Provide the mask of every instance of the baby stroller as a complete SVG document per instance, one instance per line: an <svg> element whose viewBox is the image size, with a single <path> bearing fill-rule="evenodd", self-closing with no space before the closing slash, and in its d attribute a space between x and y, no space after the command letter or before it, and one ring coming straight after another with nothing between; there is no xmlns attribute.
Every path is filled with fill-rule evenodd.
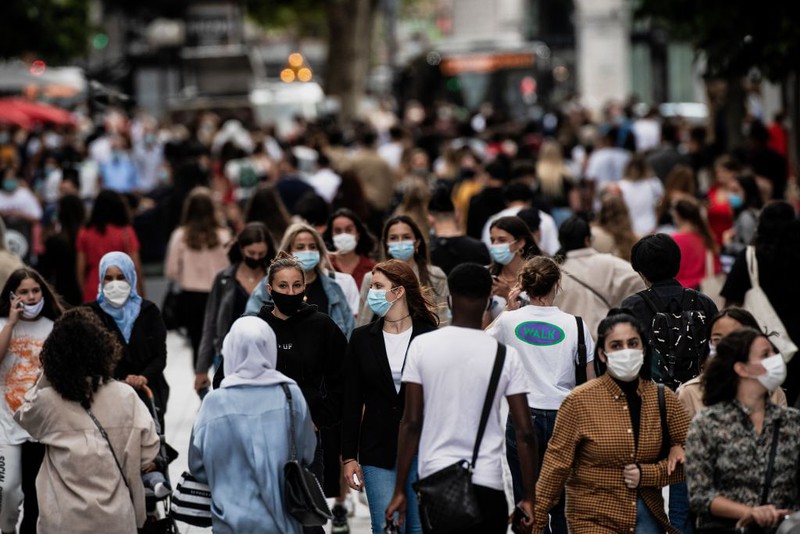
<svg viewBox="0 0 800 534"><path fill-rule="evenodd" d="M179 532L173 520L169 517L170 501L172 492L168 466L178 456L178 452L166 442L159 420L157 407L156 407L152 390L145 385L140 388L138 392L148 409L153 419L160 442L159 453L154 461L155 467L152 471L142 474L145 490L145 499L147 515L147 519L143 528L138 531L144 534L178 534Z"/></svg>

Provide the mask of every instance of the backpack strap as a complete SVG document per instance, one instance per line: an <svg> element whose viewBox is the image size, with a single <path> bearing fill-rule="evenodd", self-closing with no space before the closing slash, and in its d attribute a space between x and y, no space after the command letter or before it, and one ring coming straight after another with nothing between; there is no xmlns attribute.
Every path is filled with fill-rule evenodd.
<svg viewBox="0 0 800 534"><path fill-rule="evenodd" d="M650 288L643 291L636 293L643 299L654 315L663 311L666 307L663 302L657 294Z"/></svg>
<svg viewBox="0 0 800 534"><path fill-rule="evenodd" d="M659 459L663 459L668 457L671 443L669 432L669 428L667 420L665 392L664 393L665 386L663 383L657 383L657 389L658 399L660 418L662 437L661 450L660 448Z"/></svg>
<svg viewBox="0 0 800 534"><path fill-rule="evenodd" d="M769 493L772 483L774 463L779 439L779 432L782 420L779 418L774 422L772 439L771 444L764 484L761 495L761 504L762 506L767 504Z"/></svg>
<svg viewBox="0 0 800 534"><path fill-rule="evenodd" d="M575 377L576 386L585 383L587 380L586 372L587 358L587 350L584 331L583 321L580 316L575 316L578 332L578 358L576 366Z"/></svg>

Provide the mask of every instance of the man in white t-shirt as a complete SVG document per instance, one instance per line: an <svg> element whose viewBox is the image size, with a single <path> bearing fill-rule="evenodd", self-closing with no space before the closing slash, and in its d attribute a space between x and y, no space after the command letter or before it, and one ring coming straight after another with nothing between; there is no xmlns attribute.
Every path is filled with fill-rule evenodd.
<svg viewBox="0 0 800 534"><path fill-rule="evenodd" d="M410 344L402 380L406 385L405 411L401 422L398 443L397 475L394 496L386 512L388 522L396 512L404 513L406 505L404 490L410 466L418 448L418 471L420 480L463 460L471 462L482 411L499 344L480 329L483 315L490 298L492 282L488 270L476 264L466 263L455 267L448 277L452 310L452 325L417 337ZM508 526L508 512L503 483L504 426L500 414L501 398L507 398L516 434L523 474L524 496L517 506L532 518L536 457L536 447L527 405L528 382L519 355L513 347L507 347L504 361L472 476L475 492L483 521L461 533L504 534ZM530 520L522 520L530 528Z"/></svg>

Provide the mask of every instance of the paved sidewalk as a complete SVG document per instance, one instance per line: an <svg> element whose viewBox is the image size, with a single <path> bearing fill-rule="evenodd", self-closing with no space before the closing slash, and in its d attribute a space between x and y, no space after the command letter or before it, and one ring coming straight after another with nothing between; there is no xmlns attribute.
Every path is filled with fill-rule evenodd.
<svg viewBox="0 0 800 534"><path fill-rule="evenodd" d="M179 451L180 455L170 466L170 477L173 482L177 481L180 475L187 468L187 453L192 426L201 402L193 389L194 377L192 365L191 350L186 340L178 334L170 332L167 339L168 358L165 375L170 387L170 395L165 423L167 442ZM366 534L371 532L367 507L356 499L356 512L350 523L352 534ZM212 529L204 529L190 526L183 523L177 523L182 534L210 533Z"/></svg>

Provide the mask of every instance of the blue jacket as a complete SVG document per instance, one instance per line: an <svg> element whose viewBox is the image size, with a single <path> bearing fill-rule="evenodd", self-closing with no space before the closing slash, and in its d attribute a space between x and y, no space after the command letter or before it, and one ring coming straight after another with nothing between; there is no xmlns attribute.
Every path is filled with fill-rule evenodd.
<svg viewBox="0 0 800 534"><path fill-rule="evenodd" d="M271 532L290 534L301 534L302 528L296 520L286 513L283 500L284 486L283 466L290 458L288 403L281 386L238 386L214 390L205 397L195 422L189 448L188 467L198 481L208 483L212 494L212 525L214 534L253 534ZM308 407L298 386L291 385L295 417L295 439L300 460L308 464L313 460L316 442Z"/></svg>
<svg viewBox="0 0 800 534"><path fill-rule="evenodd" d="M318 310L327 314L336 324L348 339L350 336L355 326L355 319L353 313L348 304L343 291L338 283L325 274L318 274L319 278L321 282L329 303L328 310ZM245 315L257 315L263 306L268 303L272 303L272 299L266 289L266 277L256 288L251 294L245 311Z"/></svg>

